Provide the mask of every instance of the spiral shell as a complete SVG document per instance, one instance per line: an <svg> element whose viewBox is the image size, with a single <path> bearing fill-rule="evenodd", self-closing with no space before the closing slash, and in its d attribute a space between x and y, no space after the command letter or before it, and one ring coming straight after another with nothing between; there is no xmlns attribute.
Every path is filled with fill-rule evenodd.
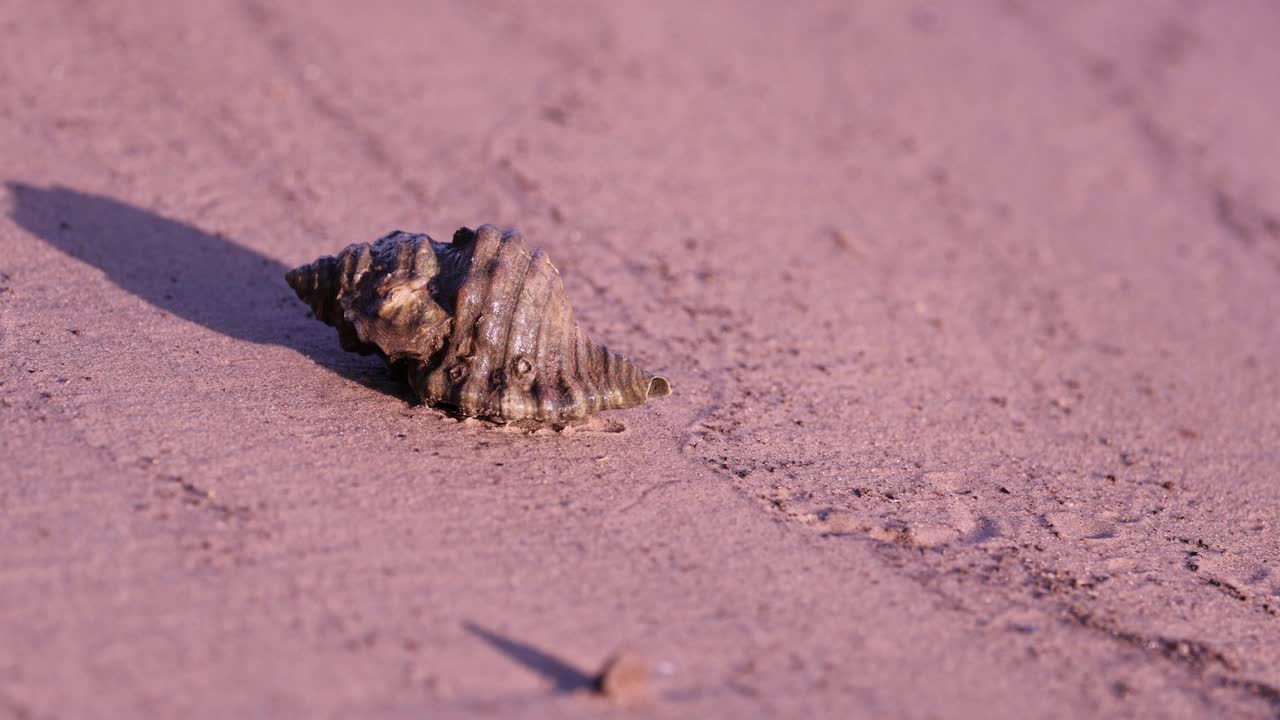
<svg viewBox="0 0 1280 720"><path fill-rule="evenodd" d="M438 243L426 235L396 231L374 242L350 245L334 257L324 257L286 273L288 283L321 321L337 328L342 348L364 354L381 354L393 368L404 368L410 386L423 402L451 407L461 414L503 422L566 423L602 410L629 408L671 392L669 383L590 340L575 321L558 272L541 249L530 251L518 230L501 231L486 224L475 230L459 228L451 243Z"/></svg>

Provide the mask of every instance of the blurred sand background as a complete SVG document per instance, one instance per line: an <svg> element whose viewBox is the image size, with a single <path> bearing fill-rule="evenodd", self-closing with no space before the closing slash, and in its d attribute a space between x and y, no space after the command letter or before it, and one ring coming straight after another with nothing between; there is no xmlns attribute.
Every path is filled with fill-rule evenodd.
<svg viewBox="0 0 1280 720"><path fill-rule="evenodd" d="M884 718L1280 717L1280 5L1262 0L594 3L400 2L96 2L0 0L0 656L0 717L700 717ZM397 228L448 238L458 225L518 226L557 262L580 321L594 337L671 379L676 395L611 417L621 431L532 436L456 421L412 402L377 359L347 355L283 283L284 269ZM618 647L636 647L655 664L652 704L619 711L586 693L587 675Z"/></svg>

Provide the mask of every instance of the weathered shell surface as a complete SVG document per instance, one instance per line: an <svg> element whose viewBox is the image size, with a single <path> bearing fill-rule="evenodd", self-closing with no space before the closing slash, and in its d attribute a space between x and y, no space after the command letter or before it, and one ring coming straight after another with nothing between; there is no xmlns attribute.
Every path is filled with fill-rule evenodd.
<svg viewBox="0 0 1280 720"><path fill-rule="evenodd" d="M455 233L452 243L438 243L426 235L396 231L374 242L350 245L335 257L324 257L288 272L287 282L320 320L337 328L343 349L364 354L380 353L393 367L405 369L411 387L423 402L448 406L463 414L505 422L531 421L563 424L601 410L628 408L671 393L668 381L639 369L626 359L591 341L576 324L558 272L540 248L531 253L519 231L500 232L490 224L473 231L464 227Z"/></svg>

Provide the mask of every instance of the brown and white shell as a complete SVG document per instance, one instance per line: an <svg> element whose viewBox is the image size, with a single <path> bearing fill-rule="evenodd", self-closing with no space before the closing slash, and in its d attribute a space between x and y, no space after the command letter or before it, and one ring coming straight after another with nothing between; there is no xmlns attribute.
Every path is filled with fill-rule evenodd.
<svg viewBox="0 0 1280 720"><path fill-rule="evenodd" d="M321 321L336 327L344 350L383 356L393 368L403 368L412 389L423 402L450 407L462 414L502 422L566 423L602 410L629 408L671 393L670 384L589 339L575 321L558 272L541 249L530 251L519 231L501 232L490 224L474 230L459 228L451 243L438 243L426 235L396 231L374 242L350 245L334 257L324 257L286 273L288 283Z"/></svg>

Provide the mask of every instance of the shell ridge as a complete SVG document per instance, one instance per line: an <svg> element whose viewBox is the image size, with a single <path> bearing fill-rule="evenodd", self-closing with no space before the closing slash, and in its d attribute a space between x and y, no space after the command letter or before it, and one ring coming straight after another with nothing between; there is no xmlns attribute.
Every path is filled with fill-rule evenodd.
<svg viewBox="0 0 1280 720"><path fill-rule="evenodd" d="M504 368L505 346L518 297L513 294L513 289L520 285L528 268L527 262L523 262L524 252L518 235L504 234L493 257L484 265L484 274L477 280L484 292L483 311L477 318L473 341L474 359L463 392L481 416L498 416L501 411L501 394L506 382Z"/></svg>
<svg viewBox="0 0 1280 720"><path fill-rule="evenodd" d="M532 252L513 310L507 340L503 365L510 376L500 402L504 416L525 415L538 418L540 406L534 388L539 379L540 367L537 363L540 350L539 343L548 315L546 311L548 297L552 290L551 280L546 271L546 257L539 247ZM521 365L529 368L522 372Z"/></svg>
<svg viewBox="0 0 1280 720"><path fill-rule="evenodd" d="M470 368L465 367L469 362L473 349L476 325L483 314L481 310L484 300L478 274L496 252L495 229L490 225L484 225L469 235L466 244L471 251L467 264L468 269L455 295L453 330L448 341L449 352L444 362L431 373L430 385L437 400L451 405L467 413L470 408L464 396L464 383ZM455 232L455 243L459 236ZM465 246L458 249L469 249Z"/></svg>
<svg viewBox="0 0 1280 720"><path fill-rule="evenodd" d="M600 408L600 387L595 376L591 350L595 345L581 328L577 326L575 334L575 375L583 383L585 394L585 399L589 412L597 412Z"/></svg>
<svg viewBox="0 0 1280 720"><path fill-rule="evenodd" d="M584 404L589 403L590 393L586 383L579 370L580 366L580 349L581 345L578 338L580 331L577 327L573 327L564 339L564 355L565 361L560 369L561 382L566 392L571 394L574 404Z"/></svg>
<svg viewBox="0 0 1280 720"><path fill-rule="evenodd" d="M545 322L540 330L539 353L537 360L540 397L539 401L540 415L547 420L558 420L564 415L567 407L577 403L563 376L567 359L565 348L566 325L563 319L565 315L563 282L552 267L553 273L550 277L549 298L544 313L545 317L555 318L555 322Z"/></svg>
<svg viewBox="0 0 1280 720"><path fill-rule="evenodd" d="M505 374L510 354L510 344L524 289L532 264L532 260L520 264L519 278L515 285L515 290L511 300L510 306L507 310L508 321L504 323L506 327L501 345L501 356L496 367ZM515 246L515 251L524 255L523 239L520 235L515 235L510 242ZM510 382L510 378L504 378L504 386L499 394L499 407L502 407L502 396Z"/></svg>

